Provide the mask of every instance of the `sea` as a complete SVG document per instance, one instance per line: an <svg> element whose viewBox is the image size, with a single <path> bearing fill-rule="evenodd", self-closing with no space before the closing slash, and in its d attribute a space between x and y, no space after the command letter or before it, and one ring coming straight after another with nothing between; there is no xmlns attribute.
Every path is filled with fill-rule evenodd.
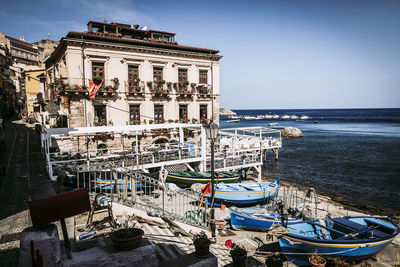
<svg viewBox="0 0 400 267"><path fill-rule="evenodd" d="M285 181L307 187L314 187L317 191L336 196L345 201L375 207L399 214L400 210L400 109L319 109L253 110L232 110L240 116L279 115L279 119L242 119L237 123L228 123L229 118L221 115L220 122L220 128L245 127L259 126L281 130L286 127L290 126L298 128L303 132L304 137L298 138L283 138L283 148L279 150L279 159L275 161L271 152L263 168L263 175L273 177L280 178ZM300 118L282 119L284 115L295 116ZM310 118L299 121L301 116L307 116ZM278 126L268 126L268 124L276 122Z"/></svg>

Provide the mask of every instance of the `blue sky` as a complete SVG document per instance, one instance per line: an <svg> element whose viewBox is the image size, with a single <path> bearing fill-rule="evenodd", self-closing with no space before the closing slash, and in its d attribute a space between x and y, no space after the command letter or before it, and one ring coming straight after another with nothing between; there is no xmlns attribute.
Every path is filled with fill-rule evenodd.
<svg viewBox="0 0 400 267"><path fill-rule="evenodd" d="M103 1L54 0L42 1L1 0L0 19L0 30L13 37L24 36L28 42L33 42L45 38L58 40L69 31L84 31L88 20L113 21L132 24L146 25L152 29L171 31L177 33L176 40L182 44L219 49L224 57L221 61L221 106L229 108L263 108L268 109L291 108L345 108L400 107L400 1L337 0L267 1L133 1Z"/></svg>

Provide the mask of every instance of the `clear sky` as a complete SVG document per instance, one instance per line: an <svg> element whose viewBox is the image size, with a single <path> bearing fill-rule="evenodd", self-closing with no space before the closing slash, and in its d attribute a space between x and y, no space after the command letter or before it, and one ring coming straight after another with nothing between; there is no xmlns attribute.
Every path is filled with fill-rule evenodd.
<svg viewBox="0 0 400 267"><path fill-rule="evenodd" d="M46 38L58 40L69 31L85 31L88 20L111 21L132 24L147 25L150 29L163 30L177 33L176 40L182 44L218 49L224 57L221 61L221 106L228 108L263 108L268 109L291 108L347 108L400 107L400 1L376 0L333 0L219 1L160 1L144 0L140 1L72 0L25 1L21 0L0 0L0 30L13 37L24 36L27 41L32 42Z"/></svg>

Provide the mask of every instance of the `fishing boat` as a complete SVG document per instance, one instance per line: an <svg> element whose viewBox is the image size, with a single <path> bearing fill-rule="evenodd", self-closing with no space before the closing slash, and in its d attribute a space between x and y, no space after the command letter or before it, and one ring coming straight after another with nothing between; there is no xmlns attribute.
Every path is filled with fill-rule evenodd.
<svg viewBox="0 0 400 267"><path fill-rule="evenodd" d="M228 120L227 123L237 123L241 120L237 119L231 119L233 120Z"/></svg>
<svg viewBox="0 0 400 267"><path fill-rule="evenodd" d="M211 182L211 172L172 172L168 173L167 180L168 183L174 183L184 187L187 187L193 184L197 183L206 184ZM237 183L241 175L241 172L215 172L215 181L218 183Z"/></svg>
<svg viewBox="0 0 400 267"><path fill-rule="evenodd" d="M278 123L274 122L273 123L269 123L268 126L278 126Z"/></svg>
<svg viewBox="0 0 400 267"><path fill-rule="evenodd" d="M318 220L295 223L287 226L288 232L283 234L279 239L279 244L284 255L295 264L301 266L309 265L307 258L310 253L317 250L318 254L324 257L324 255L332 257L341 257L352 260L367 258L377 253L383 249L398 235L400 230L398 225L388 218L374 217L364 216L366 217L340 217L334 218L326 217L325 220Z"/></svg>
<svg viewBox="0 0 400 267"><path fill-rule="evenodd" d="M227 206L247 206L259 204L264 204L269 202L277 195L279 186L279 179L268 182L252 182L228 184L220 183L215 186L215 191L214 204L218 205L223 204ZM211 204L211 194L206 194L208 195L204 195L209 204Z"/></svg>
<svg viewBox="0 0 400 267"><path fill-rule="evenodd" d="M239 230L262 231L268 231L272 225L282 224L281 216L277 213L268 213L248 212L244 212L235 210L231 210L230 217L231 221L231 225L234 230ZM286 223L289 224L302 221L302 218L289 218Z"/></svg>

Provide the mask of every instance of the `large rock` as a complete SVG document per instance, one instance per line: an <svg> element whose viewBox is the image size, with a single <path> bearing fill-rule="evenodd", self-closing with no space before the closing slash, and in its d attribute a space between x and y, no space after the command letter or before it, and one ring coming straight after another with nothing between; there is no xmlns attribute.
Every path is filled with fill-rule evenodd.
<svg viewBox="0 0 400 267"><path fill-rule="evenodd" d="M285 127L281 132L282 137L293 138L301 137L304 136L300 129L293 127Z"/></svg>

